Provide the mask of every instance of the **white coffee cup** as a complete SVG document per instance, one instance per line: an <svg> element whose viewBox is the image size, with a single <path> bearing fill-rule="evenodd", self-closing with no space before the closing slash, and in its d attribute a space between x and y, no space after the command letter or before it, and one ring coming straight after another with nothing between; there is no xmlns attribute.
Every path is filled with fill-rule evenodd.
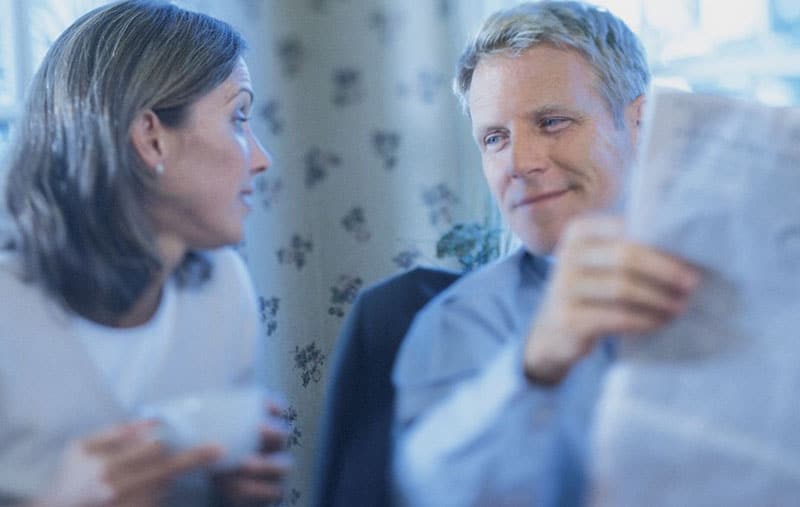
<svg viewBox="0 0 800 507"><path fill-rule="evenodd" d="M220 470L234 467L241 463L243 459L257 452L260 444L260 424L265 421L265 391L257 387L245 387L201 392L145 406L138 412L140 417L154 419L159 422L155 436L174 451L182 451L202 445L218 444L225 451L220 459L211 465L213 469Z"/></svg>

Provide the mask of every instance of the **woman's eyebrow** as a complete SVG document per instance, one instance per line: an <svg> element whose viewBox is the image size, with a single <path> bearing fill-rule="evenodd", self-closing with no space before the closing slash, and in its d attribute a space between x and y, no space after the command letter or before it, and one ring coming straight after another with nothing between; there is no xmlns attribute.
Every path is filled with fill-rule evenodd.
<svg viewBox="0 0 800 507"><path fill-rule="evenodd" d="M254 100L254 95L253 91L249 88L245 87L241 87L226 100L226 103L228 103L235 99L237 97L243 92L249 95L251 104Z"/></svg>

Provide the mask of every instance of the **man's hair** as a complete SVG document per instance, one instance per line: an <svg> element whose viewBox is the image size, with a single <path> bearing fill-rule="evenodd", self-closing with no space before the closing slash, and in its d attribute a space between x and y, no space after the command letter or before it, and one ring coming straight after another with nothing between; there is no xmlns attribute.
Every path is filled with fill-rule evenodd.
<svg viewBox="0 0 800 507"><path fill-rule="evenodd" d="M621 128L624 124L624 109L633 100L646 91L650 79L650 75L644 51L639 40L621 20L606 10L585 3L570 1L543 1L526 3L494 13L486 20L475 37L468 44L458 61L453 87L464 109L468 113L468 96L474 71L481 59L489 55L502 54L518 55L535 46L542 44L565 50L574 50L583 56L592 67L599 80L599 91L607 102L617 127Z"/></svg>
<svg viewBox="0 0 800 507"><path fill-rule="evenodd" d="M227 24L203 14L184 10L161 0L128 0L100 7L79 18L52 44L33 80L10 149L5 201L16 229L12 248L21 254L23 273L72 311L100 321L112 321L129 309L161 268L154 231L145 208L146 197L154 192L157 182L133 146L129 130L138 113L150 108L169 129L182 125L192 104L229 77L246 45L240 35ZM177 272L179 282L198 282L208 278L210 266L202 255L190 251Z"/></svg>

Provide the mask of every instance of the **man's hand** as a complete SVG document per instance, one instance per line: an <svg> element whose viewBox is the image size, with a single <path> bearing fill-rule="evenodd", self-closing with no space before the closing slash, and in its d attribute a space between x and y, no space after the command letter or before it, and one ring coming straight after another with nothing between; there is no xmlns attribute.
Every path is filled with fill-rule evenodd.
<svg viewBox="0 0 800 507"><path fill-rule="evenodd" d="M288 430L282 416L283 410L281 406L272 402L268 402L267 409L269 416L268 422L261 426L261 452L247 459L233 471L221 474L214 478L220 494L225 500L225 505L239 506L262 505L266 502L277 501L283 497L284 482L292 467L292 458L286 451L288 439Z"/></svg>
<svg viewBox="0 0 800 507"><path fill-rule="evenodd" d="M171 479L184 472L204 466L219 458L221 450L215 446L205 446L178 453L172 453L150 435L156 422L150 421L140 421L115 426L70 444L65 453L55 479L49 492L30 505L58 507L92 507L119 506L156 507Z"/></svg>
<svg viewBox="0 0 800 507"><path fill-rule="evenodd" d="M688 300L699 280L699 272L684 262L648 247L625 240L623 222L615 217L589 217L576 219L567 227L556 251L556 265L542 305L529 332L525 349L524 366L526 375L531 381L549 384L558 383L575 363L590 352L600 339L610 336L637 336L655 331L686 309Z"/></svg>

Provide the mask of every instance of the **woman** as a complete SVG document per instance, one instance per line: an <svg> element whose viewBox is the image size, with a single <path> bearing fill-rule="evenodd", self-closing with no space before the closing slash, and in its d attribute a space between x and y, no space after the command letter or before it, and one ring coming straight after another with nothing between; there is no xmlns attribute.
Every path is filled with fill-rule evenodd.
<svg viewBox="0 0 800 507"><path fill-rule="evenodd" d="M254 383L257 318L253 291L240 258L225 246L240 243L254 175L269 168L270 160L248 125L254 92L242 55L244 41L230 26L207 16L157 1L133 0L101 7L80 18L54 42L34 79L10 155L5 199L17 235L0 268L0 505L94 506L101 505L203 505L215 500L228 506L276 500L288 468L284 429L273 424L261 427L261 451L223 474L210 472L223 451L215 445L202 445L176 452L158 440L158 423L135 416L142 406L205 391Z"/></svg>

